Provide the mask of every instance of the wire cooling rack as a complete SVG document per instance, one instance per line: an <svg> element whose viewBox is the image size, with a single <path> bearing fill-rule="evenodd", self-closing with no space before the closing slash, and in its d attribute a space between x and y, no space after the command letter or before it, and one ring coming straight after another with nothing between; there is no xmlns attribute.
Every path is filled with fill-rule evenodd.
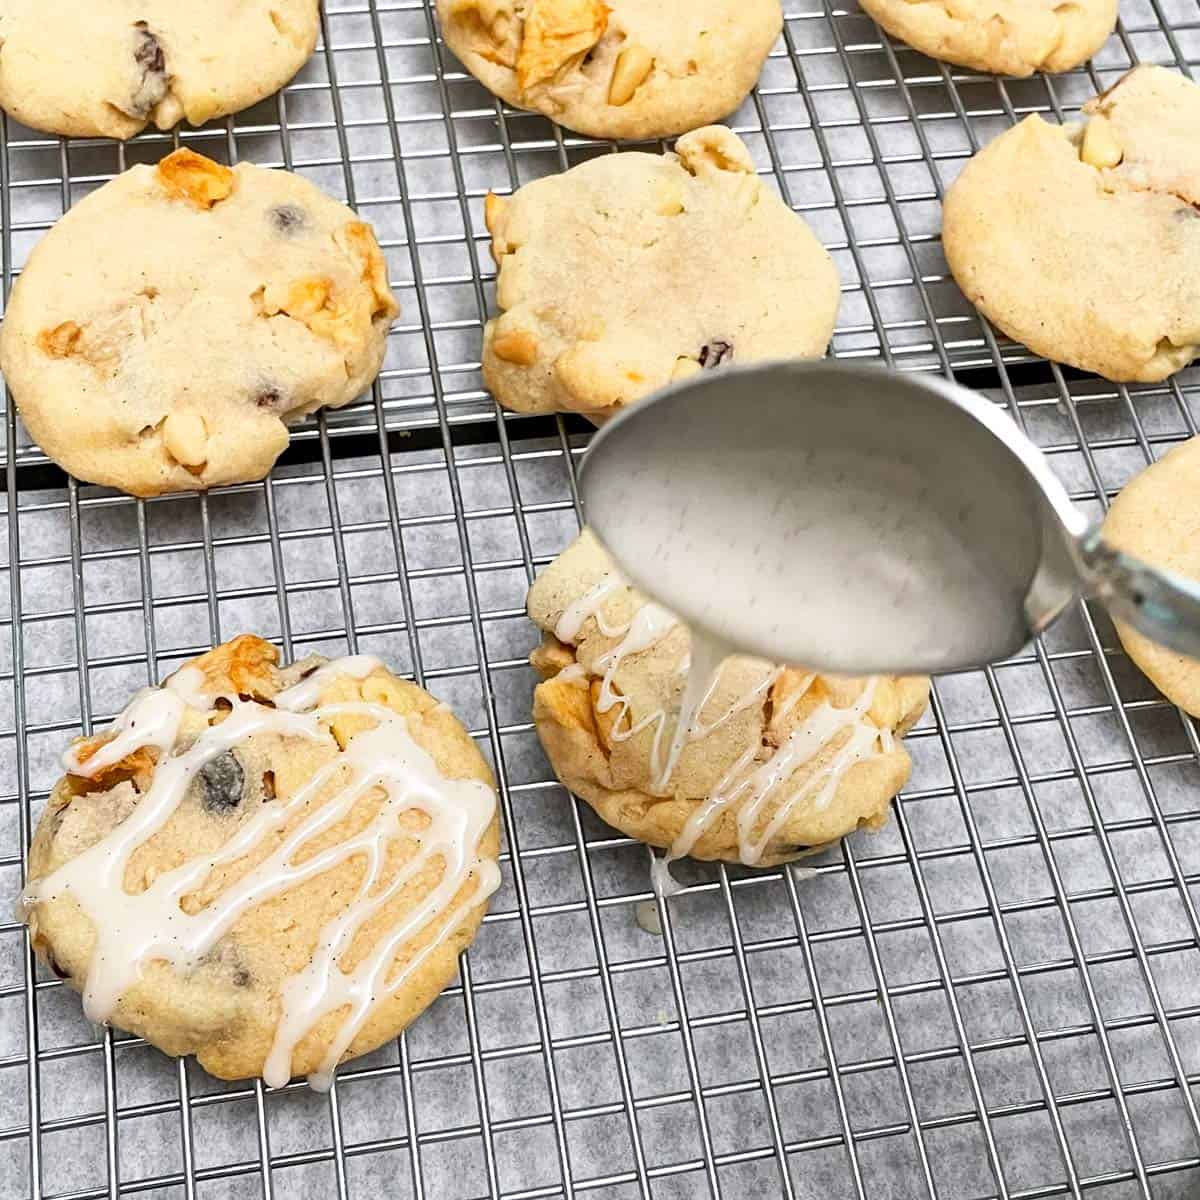
<svg viewBox="0 0 1200 1200"><path fill-rule="evenodd" d="M282 96L182 140L216 156L291 167L354 204L378 228L404 308L373 396L303 427L268 483L144 503L68 480L30 444L7 409L5 561L12 606L0 647L0 868L15 897L30 831L67 738L110 718L132 691L213 642L248 629L276 638L286 653L376 651L454 705L497 766L506 828L505 883L457 981L399 1041L345 1068L332 1095L219 1082L122 1034L95 1035L66 988L35 968L21 925L0 924L0 1195L74 1197L709 1197L1180 1197L1200 1195L1200 918L1200 739L1128 663L1101 612L1079 609L1023 654L990 670L939 679L929 715L909 739L915 772L886 832L859 836L802 870L753 872L684 865L689 891L659 911L649 903L646 850L603 826L554 782L531 729L525 586L578 528L574 470L587 436L582 424L499 413L479 384L480 327L492 295L482 198L611 149L497 105L438 44L432 10L418 0L328 0L319 53ZM1097 511L1136 469L1197 429L1200 382L1193 371L1156 386L1118 387L1033 359L982 324L948 278L937 235L942 191L978 145L1029 111L1066 118L1135 60L1200 65L1200 12L1194 0L1122 0L1123 23L1092 67L1048 80L1004 81L952 70L890 43L858 11L787 0L787 30L733 126L836 257L846 293L833 350L954 376L993 395L1045 449L1079 503ZM134 161L157 160L178 138L147 134L128 144L50 139L7 122L0 165L5 294L33 244L70 203Z"/></svg>

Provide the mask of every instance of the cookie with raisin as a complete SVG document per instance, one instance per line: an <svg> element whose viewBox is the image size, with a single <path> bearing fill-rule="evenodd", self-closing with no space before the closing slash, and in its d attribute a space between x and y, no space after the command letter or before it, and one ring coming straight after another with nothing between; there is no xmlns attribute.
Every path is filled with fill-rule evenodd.
<svg viewBox="0 0 1200 1200"><path fill-rule="evenodd" d="M130 138L151 124L166 131L184 119L194 125L247 108L282 88L314 53L319 27L319 0L157 0L152 4L119 0L0 0L0 108L33 129L68 136Z"/></svg>
<svg viewBox="0 0 1200 1200"><path fill-rule="evenodd" d="M369 388L383 363L388 329L399 309L388 283L387 264L370 226L301 176L242 163L231 169L183 148L155 165L135 165L72 207L35 247L13 291L0 338L0 365L29 431L48 456L77 478L145 496L262 479L289 442L288 425L319 408L344 406Z"/></svg>
<svg viewBox="0 0 1200 1200"><path fill-rule="evenodd" d="M486 216L498 269L496 296L500 314L486 325L482 357L484 380L502 406L525 412L576 411L598 421L677 378L723 365L764 359L821 357L831 338L841 296L835 264L806 224L755 172L747 147L727 127L710 126L680 137L673 154L627 152L593 159L558 175L533 181L510 197L488 196Z"/></svg>
<svg viewBox="0 0 1200 1200"><path fill-rule="evenodd" d="M87 1016L137 1034L170 1055L195 1054L208 1072L228 1080L260 1075L276 1087L298 1074L325 1088L338 1064L391 1040L432 1002L455 974L459 954L473 939L499 880L497 806L492 776L473 740L448 708L368 655L328 661L315 656L282 668L273 645L246 634L195 658L159 687L140 691L108 730L74 742L33 837L22 909L36 954L82 996Z"/></svg>

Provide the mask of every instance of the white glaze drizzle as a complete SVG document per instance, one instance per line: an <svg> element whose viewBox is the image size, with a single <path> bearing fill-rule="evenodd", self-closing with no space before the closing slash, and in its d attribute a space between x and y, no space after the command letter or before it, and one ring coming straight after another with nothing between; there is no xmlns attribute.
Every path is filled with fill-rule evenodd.
<svg viewBox="0 0 1200 1200"><path fill-rule="evenodd" d="M742 754L703 803L695 808L667 853L654 859L651 875L657 889L668 895L680 889L669 874L670 863L688 854L702 835L725 812L735 805L740 860L747 865L758 865L767 845L801 804L809 803L816 812L829 805L842 778L852 766L878 752L889 753L894 745L891 731L866 720L878 681L870 677L853 705L838 709L824 699L766 760L755 765L758 749L752 745ZM772 793L848 728L849 736L822 770L776 808L757 839L753 832ZM816 676L811 674L780 709L784 717L810 689Z"/></svg>
<svg viewBox="0 0 1200 1200"><path fill-rule="evenodd" d="M312 708L318 701L322 691L332 679L338 676L348 676L360 680L365 678L382 665L377 658L367 655L344 656L325 664L306 676L297 683L274 697L273 702L276 708L294 711L304 711Z"/></svg>
<svg viewBox="0 0 1200 1200"><path fill-rule="evenodd" d="M554 630L555 637L562 643L574 643L588 617L597 615L610 594L622 586L622 581L616 576L605 574L591 589L582 596L568 604L556 623Z"/></svg>
<svg viewBox="0 0 1200 1200"><path fill-rule="evenodd" d="M815 811L822 811L832 800L844 775L860 760L893 750L892 732L867 718L879 679L871 677L854 703L840 710L824 699L766 760L757 763L762 747L750 745L702 803L696 805L667 853L652 860L651 879L658 894L669 895L681 890L669 872L670 863L688 854L708 828L736 804L739 856L745 865L757 865L768 845L801 803L810 803ZM600 583L573 604L555 626L555 636L566 643L575 640L589 616L594 618L602 635L621 640L594 662L594 670L603 674L596 710L604 713L619 704L623 707L609 736L621 742L654 725L650 756L652 787L664 794L685 746L705 738L741 712L760 702L785 669L768 665L762 678L733 702L719 717L705 725L699 718L718 686L721 667L731 651L717 640L692 632L690 649L682 667L688 674L667 756L661 760L661 744L668 714L662 708L621 730L630 703L614 691L614 676L623 658L655 645L678 624L678 619L657 604L645 603L625 626L609 626L601 609L615 586L625 586L616 574L606 574ZM778 788L847 729L850 733L831 760L801 788L777 806L758 837L753 836L768 801ZM783 720L810 690L817 676L809 673L776 710L775 720Z"/></svg>
<svg viewBox="0 0 1200 1200"><path fill-rule="evenodd" d="M274 1040L263 1071L269 1086L287 1083L295 1047L318 1020L336 1010L348 1008L310 1084L328 1088L337 1064L379 999L395 991L500 883L496 863L479 858L479 844L495 813L495 794L479 780L446 780L430 755L410 737L405 719L384 706L357 702L315 707L325 686L338 674L363 679L380 664L366 655L331 662L274 698L275 708L227 696L232 707L222 722L206 727L186 750L175 752L187 697L205 712L218 697L199 694L194 678L139 694L116 722L117 734L81 764L76 747L63 756L67 771L89 778L144 746L161 751L150 787L126 819L99 842L25 890L24 909L69 893L94 925L96 939L84 987L84 1010L93 1021L105 1022L146 961L163 959L181 971L194 967L242 915L260 903L359 855L367 866L351 903L321 929L311 961L284 984ZM268 732L314 740L330 738L320 722L343 713L370 717L375 725L349 738L344 751L283 803L265 803L212 855L196 857L154 878L143 892L130 895L122 885L131 854L168 821L203 765L253 735ZM377 940L353 971L344 971L339 960L366 922L438 858L443 864L439 882ZM298 821L269 855L195 914L184 911L180 901L201 886L215 868L243 857L274 831L298 817ZM345 817L363 795L378 787L385 795L378 812L362 831L297 863L293 858L303 846ZM418 850L378 891L390 841L399 836L416 841ZM389 971L402 946L433 928L427 943L389 979ZM348 770L350 778L332 797L306 814L305 809L334 779ZM429 824L418 833L400 824L405 813L423 811ZM469 877L476 883L468 899L452 909L449 904Z"/></svg>
<svg viewBox="0 0 1200 1200"><path fill-rule="evenodd" d="M609 735L613 741L625 741L653 725L654 731L650 757L652 774L656 779L661 771L661 746L667 715L665 710L657 710L625 729L620 728L631 710L628 699L614 690L615 674L624 658L651 648L671 633L679 620L662 607L652 603L646 603L636 611L628 625L612 633L602 624L600 630L610 637L620 637L619 643L595 660L595 667L603 672L596 708L599 713L607 713L616 707L620 708Z"/></svg>
<svg viewBox="0 0 1200 1200"><path fill-rule="evenodd" d="M665 762L652 778L652 785L658 792L665 792L686 744L692 739L698 716L719 683L721 666L728 653L725 646L711 639L693 635L683 666L686 673L684 687L675 720L672 738Z"/></svg>
<svg viewBox="0 0 1200 1200"><path fill-rule="evenodd" d="M207 678L203 671L188 664L176 671L163 685L182 698L189 707L206 710L211 706L213 697L205 692Z"/></svg>

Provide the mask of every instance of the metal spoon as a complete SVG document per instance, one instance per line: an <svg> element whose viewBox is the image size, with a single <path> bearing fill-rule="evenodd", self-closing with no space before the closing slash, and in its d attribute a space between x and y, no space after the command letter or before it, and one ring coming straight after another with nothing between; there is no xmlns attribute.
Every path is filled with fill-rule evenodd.
<svg viewBox="0 0 1200 1200"><path fill-rule="evenodd" d="M636 586L728 649L847 674L937 672L973 667L1011 655L1047 626L1080 594L1097 597L1116 616L1154 640L1200 658L1200 584L1150 566L1112 548L1066 493L1043 455L991 401L940 378L831 361L723 368L670 387L619 414L597 434L582 465L581 488L587 520Z"/></svg>

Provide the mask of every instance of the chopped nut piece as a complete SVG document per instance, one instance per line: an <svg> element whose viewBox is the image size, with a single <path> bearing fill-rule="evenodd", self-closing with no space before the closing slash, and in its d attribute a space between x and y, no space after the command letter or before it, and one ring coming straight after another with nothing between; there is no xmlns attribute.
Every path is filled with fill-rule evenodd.
<svg viewBox="0 0 1200 1200"><path fill-rule="evenodd" d="M176 410L168 415L163 426L163 443L167 453L179 463L190 468L202 466L207 460L208 431L202 415L193 409Z"/></svg>
<svg viewBox="0 0 1200 1200"><path fill-rule="evenodd" d="M347 223L335 236L336 243L360 264L362 279L370 287L373 301L372 318L385 314L389 320L397 315L399 308L389 286L387 263L370 225L361 221Z"/></svg>
<svg viewBox="0 0 1200 1200"><path fill-rule="evenodd" d="M530 663L537 674L544 680L552 677L576 662L574 651L549 633L544 633L542 641L530 655Z"/></svg>
<svg viewBox="0 0 1200 1200"><path fill-rule="evenodd" d="M83 334L82 328L72 320L60 324L52 329L44 330L38 335L37 342L39 349L48 356L58 358L66 358L78 352L79 344Z"/></svg>
<svg viewBox="0 0 1200 1200"><path fill-rule="evenodd" d="M186 148L180 148L158 163L157 170L161 184L172 198L183 200L201 209L209 209L233 193L235 182L234 173L228 168Z"/></svg>
<svg viewBox="0 0 1200 1200"><path fill-rule="evenodd" d="M296 281L289 285L283 300L268 301L268 311L272 313L283 311L298 319L304 320L312 317L328 305L332 291L332 282L327 278L309 278Z"/></svg>
<svg viewBox="0 0 1200 1200"><path fill-rule="evenodd" d="M104 768L94 775L70 773L67 779L72 792L77 795L100 791L108 791L121 782L131 779L139 792L147 789L153 774L157 752L149 747L141 747L118 761ZM74 757L82 769L87 761L112 739L113 733L104 733L77 742L74 747Z"/></svg>
<svg viewBox="0 0 1200 1200"><path fill-rule="evenodd" d="M278 661L278 652L273 645L256 636L246 634L237 637L227 644L207 653L189 664L204 670L208 679L217 680L226 674L238 695L248 695L262 699L269 698L277 689L272 670Z"/></svg>
<svg viewBox="0 0 1200 1200"><path fill-rule="evenodd" d="M682 190L676 180L664 178L656 185L657 196L655 202L655 211L661 216L677 216L685 210Z"/></svg>
<svg viewBox="0 0 1200 1200"><path fill-rule="evenodd" d="M495 337L492 343L492 350L499 359L521 366L530 366L537 360L537 341L529 332L522 330L514 330Z"/></svg>
<svg viewBox="0 0 1200 1200"><path fill-rule="evenodd" d="M632 43L625 46L617 56L609 87L608 102L615 107L626 104L649 75L653 66L654 59L644 47Z"/></svg>
<svg viewBox="0 0 1200 1200"><path fill-rule="evenodd" d="M1123 157L1123 151L1117 139L1110 121L1102 115L1095 115L1088 123L1084 130L1080 152L1083 161L1096 168L1111 168L1119 164Z"/></svg>
<svg viewBox="0 0 1200 1200"><path fill-rule="evenodd" d="M508 205L508 199L490 191L485 195L484 208L484 215L486 228L495 238L497 231L497 225L503 217Z"/></svg>
<svg viewBox="0 0 1200 1200"><path fill-rule="evenodd" d="M516 64L518 82L523 91L553 79L567 64L581 57L599 41L606 29L609 9L599 0L531 0L526 9L522 40Z"/></svg>
<svg viewBox="0 0 1200 1200"><path fill-rule="evenodd" d="M283 313L303 323L315 335L327 338L348 352L356 349L371 324L381 316L389 321L400 311L388 284L386 263L369 225L362 222L350 222L334 235L338 246L358 264L367 292L355 287L338 289L329 277L308 277L288 282L279 281L258 289L252 297L261 314L269 317Z"/></svg>
<svg viewBox="0 0 1200 1200"><path fill-rule="evenodd" d="M490 249L493 260L498 266L503 257L515 248L508 241L502 228L509 204L509 198L496 195L489 191L485 197L484 208L485 225L492 239Z"/></svg>
<svg viewBox="0 0 1200 1200"><path fill-rule="evenodd" d="M710 170L753 174L754 167L748 150L736 135L726 128L718 126L709 126L692 132L679 139L675 148L683 167L694 176Z"/></svg>
<svg viewBox="0 0 1200 1200"><path fill-rule="evenodd" d="M354 334L350 328L354 314L351 309L340 313L334 301L332 280L322 277L311 277L286 283L275 283L256 292L254 298L262 314L269 317L284 314L302 323L315 335L329 338L340 344L344 339L352 345Z"/></svg>

